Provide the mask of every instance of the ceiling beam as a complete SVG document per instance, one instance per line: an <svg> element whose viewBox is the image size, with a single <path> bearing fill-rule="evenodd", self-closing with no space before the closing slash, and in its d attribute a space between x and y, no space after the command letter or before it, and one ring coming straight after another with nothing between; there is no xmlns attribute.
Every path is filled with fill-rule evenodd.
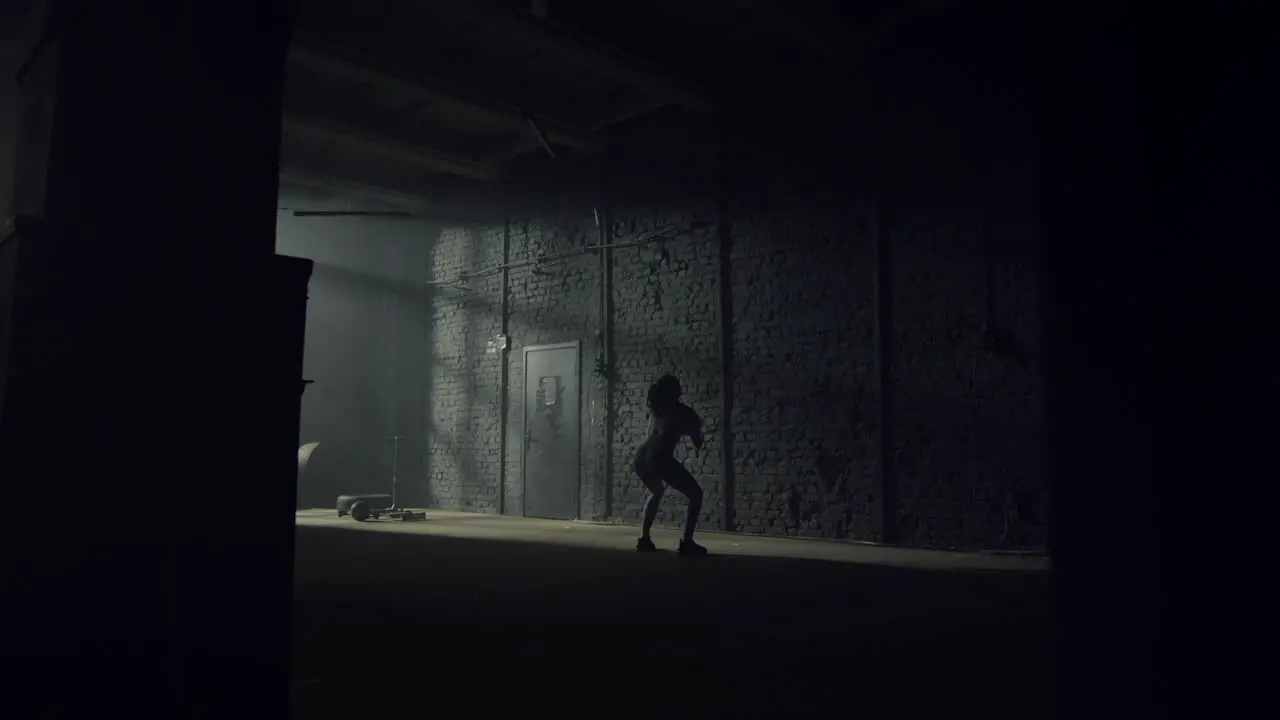
<svg viewBox="0 0 1280 720"><path fill-rule="evenodd" d="M588 124L587 129L593 133L601 133L616 125L635 119L672 105L669 101L645 98L625 106L619 110L599 117ZM488 161L494 163L502 163L531 151L538 150L542 146L536 137L522 137L489 156Z"/></svg>
<svg viewBox="0 0 1280 720"><path fill-rule="evenodd" d="M282 130L287 135L319 142L323 144L343 147L362 154L382 157L393 162L413 165L423 170L451 174L483 181L492 181L498 179L498 169L490 164L421 147L397 140L376 135L332 122L311 120L287 115L282 120Z"/></svg>
<svg viewBox="0 0 1280 720"><path fill-rule="evenodd" d="M670 102L661 99L641 98L613 112L606 113L598 116L587 125L595 133L671 106Z"/></svg>
<svg viewBox="0 0 1280 720"><path fill-rule="evenodd" d="M283 192L295 189L304 189L341 197L348 200L359 200L405 211L418 218L432 219L448 222L472 222L494 217L500 212L490 215L480 212L459 212L456 205L431 200L426 194L420 194L354 180L289 164L282 164L280 171L280 186Z"/></svg>
<svg viewBox="0 0 1280 720"><path fill-rule="evenodd" d="M352 181L282 163L280 170L279 181L282 193L299 187L311 191L321 191L326 194L340 196L346 199L358 199L408 211L418 210L426 203L425 199L416 195L383 187Z"/></svg>
<svg viewBox="0 0 1280 720"><path fill-rule="evenodd" d="M571 61L583 69L606 77L692 110L713 111L716 107L708 92L687 80L592 37L547 18L539 18L501 6L491 0L471 0L466 3L459 3L458 7L482 23L486 28L515 37Z"/></svg>
<svg viewBox="0 0 1280 720"><path fill-rule="evenodd" d="M519 107L495 98L486 97L472 90L464 90L436 78L430 78L362 56L350 48L342 47L311 37L296 38L289 55L290 64L306 67L320 74L373 85L409 98L415 98L444 109L449 114L472 123L487 125L495 130L528 134L530 130L528 122L529 114ZM535 114L534 118L551 143L590 152L600 151L604 145L593 134L551 117Z"/></svg>

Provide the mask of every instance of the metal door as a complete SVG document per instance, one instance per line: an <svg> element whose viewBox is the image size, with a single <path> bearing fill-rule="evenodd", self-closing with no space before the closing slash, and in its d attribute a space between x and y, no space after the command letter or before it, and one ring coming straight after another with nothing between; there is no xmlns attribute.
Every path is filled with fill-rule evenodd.
<svg viewBox="0 0 1280 720"><path fill-rule="evenodd" d="M579 345L575 343L524 348L524 409L523 496L524 516L573 520L579 513L578 502L580 439Z"/></svg>

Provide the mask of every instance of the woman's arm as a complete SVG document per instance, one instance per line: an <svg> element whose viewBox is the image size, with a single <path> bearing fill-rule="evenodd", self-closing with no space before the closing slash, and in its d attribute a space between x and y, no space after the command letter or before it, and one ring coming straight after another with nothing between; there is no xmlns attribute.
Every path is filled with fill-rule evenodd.
<svg viewBox="0 0 1280 720"><path fill-rule="evenodd" d="M686 406L689 424L689 429L688 433L695 447L698 449L702 448L704 437L702 431L702 420L696 412Z"/></svg>

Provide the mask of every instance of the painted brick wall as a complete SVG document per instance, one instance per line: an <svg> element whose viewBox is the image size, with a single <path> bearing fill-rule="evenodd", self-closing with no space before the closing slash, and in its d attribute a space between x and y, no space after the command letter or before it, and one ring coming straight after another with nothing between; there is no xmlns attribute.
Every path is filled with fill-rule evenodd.
<svg viewBox="0 0 1280 720"><path fill-rule="evenodd" d="M893 277L892 404L895 474L898 482L900 534L915 545L1044 545L1047 501L1042 460L1044 432L1038 348L1037 274L1033 252L1002 250L991 261L993 299L988 317L984 260L979 238L981 226L976 197L971 204L923 203L908 218L899 213L890 231L894 249ZM988 326L1011 348L993 350L984 345L983 334ZM993 217L993 229L1012 233L1017 217ZM1023 225L1024 239L1034 239L1034 230Z"/></svg>
<svg viewBox="0 0 1280 720"><path fill-rule="evenodd" d="M497 512L498 506L500 356L487 352L487 344L501 331L501 275L491 270L502 263L502 225L497 225L444 228L430 251L430 277L434 283L430 296L431 355L428 359L428 501L432 506L479 512ZM458 281L463 271L475 275L470 280Z"/></svg>
<svg viewBox="0 0 1280 720"><path fill-rule="evenodd" d="M603 513L598 464L601 455L597 446L603 429L602 406L598 401L599 379L590 373L598 348L600 326L599 297L599 260L596 254L582 252L583 246L599 242L591 204L573 205L567 202L558 212L540 215L526 206L514 208L510 240L512 264L509 299L511 350L508 356L509 368L508 460L505 484L508 494L507 513L519 515L522 501L522 471L525 398L523 351L526 347L576 341L581 342L582 444L584 451L580 478L581 517L598 519ZM563 258L539 262L537 258Z"/></svg>
<svg viewBox="0 0 1280 720"><path fill-rule="evenodd" d="M704 418L708 437L700 452L685 443L676 454L705 489L699 528L721 529L723 441L720 433L721 391L717 206L719 141L708 124L670 115L657 117L633 129L610 158L609 177L613 251L614 358L617 374L612 401L616 411L612 475L613 517L626 522L639 522L647 492L631 467L635 452L650 430L645 398L649 385L666 372L681 378L686 403ZM678 492L666 493L657 516L660 524L681 524L685 516L686 501Z"/></svg>
<svg viewBox="0 0 1280 720"><path fill-rule="evenodd" d="M647 429L644 390L657 376L670 371L683 379L688 402L706 418L710 437L702 452L679 451L707 493L700 527L723 528L723 451L718 211L721 142L728 142L726 213L731 239L734 494L731 501L737 531L880 541L890 528L903 543L948 547L1037 547L1046 544L1047 486L1044 469L1034 185L1033 121L1016 78L994 76L982 59L960 63L943 27L900 49L893 76L869 92L878 103L859 132L875 128L875 145L824 165L761 149L745 137L720 138L709 124L675 114L660 115L618 133L608 160L607 185L600 187L598 169L566 158L532 158L510 183L510 372L506 512L519 513L523 387L521 347L579 339L584 344L582 517L637 522L645 493L629 466ZM439 506L493 511L497 508L498 358L482 348L500 329L500 277L495 273L435 296L432 425L441 442L432 452L432 497ZM613 251L614 396L605 399L603 379L589 372L600 349L600 256L581 249L596 240L595 215L606 189ZM433 251L433 277L498 264L504 224L498 220L482 229L446 229ZM889 392L882 395L877 333L876 230L890 245L890 322L883 340ZM615 411L611 474L604 478L603 413L609 399ZM684 498L669 492L658 522L677 525L684 517ZM870 154L882 157L884 173L877 175Z"/></svg>
<svg viewBox="0 0 1280 720"><path fill-rule="evenodd" d="M835 197L826 179L781 176L741 159L736 165L731 215L733 228L734 338L734 425L737 461L736 524L743 532L879 539L880 516L877 360L875 345L875 259L866 194L850 189Z"/></svg>
<svg viewBox="0 0 1280 720"><path fill-rule="evenodd" d="M892 250L891 438L899 507L894 514L902 541L920 545L978 547L1043 547L1047 541L1047 479L1043 464L1044 432L1038 292L1038 235L1034 216L1037 178L1035 126L1026 71L1025 51L1012 36L977 43L978 50L955 47L956 30L940 23L922 31L885 61L894 67L893 84L882 83L881 137L887 161L882 226ZM990 330L997 341L994 348L984 342L984 330Z"/></svg>
<svg viewBox="0 0 1280 720"><path fill-rule="evenodd" d="M585 247L599 242L594 210L601 199L592 194L599 186L582 179L593 176L590 167L561 163L544 168L535 163L531 170L515 169L515 179L508 188L508 217L470 227L446 227L431 249L431 277L439 283L432 292L432 333L429 496L434 507L519 514L522 507L522 467L524 400L523 351L526 347L573 341L581 342L583 387L582 444L584 449L580 516L603 517L602 450L602 381L589 373L599 349L600 315L599 256ZM504 231L509 236L508 361L507 459L500 498L501 366L503 355L488 346L502 330L501 264ZM464 271L474 276L461 282Z"/></svg>

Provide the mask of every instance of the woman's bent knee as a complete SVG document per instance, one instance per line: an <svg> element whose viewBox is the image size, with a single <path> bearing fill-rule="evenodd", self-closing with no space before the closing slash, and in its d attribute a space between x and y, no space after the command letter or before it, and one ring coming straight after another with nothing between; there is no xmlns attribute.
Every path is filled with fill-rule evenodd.
<svg viewBox="0 0 1280 720"><path fill-rule="evenodd" d="M681 485L678 489L681 493L685 495L690 504L701 504L703 497L703 492L700 486L695 483L689 483Z"/></svg>

